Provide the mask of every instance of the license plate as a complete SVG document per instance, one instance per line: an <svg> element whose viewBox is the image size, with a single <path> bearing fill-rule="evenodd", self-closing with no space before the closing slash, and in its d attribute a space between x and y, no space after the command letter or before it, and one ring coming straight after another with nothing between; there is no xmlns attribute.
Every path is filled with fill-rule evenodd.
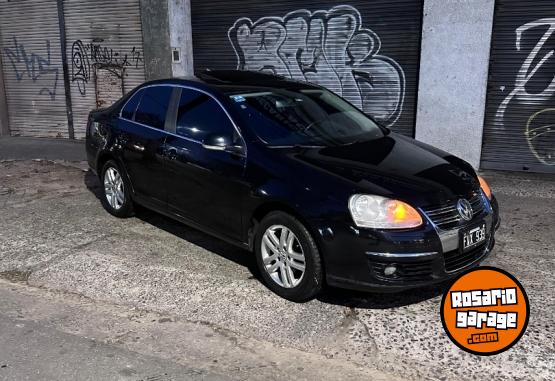
<svg viewBox="0 0 555 381"><path fill-rule="evenodd" d="M485 241L486 237L486 226L485 222L483 222L477 226L471 228L462 232L462 250L465 251L474 247Z"/></svg>

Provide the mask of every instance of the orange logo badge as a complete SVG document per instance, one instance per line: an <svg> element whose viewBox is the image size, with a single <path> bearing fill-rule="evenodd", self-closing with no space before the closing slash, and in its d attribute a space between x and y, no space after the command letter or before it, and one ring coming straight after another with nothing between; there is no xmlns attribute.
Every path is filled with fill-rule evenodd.
<svg viewBox="0 0 555 381"><path fill-rule="evenodd" d="M529 318L529 302L523 287L515 277L503 270L491 267L481 267L464 272L458 276L444 294L441 305L441 316L444 329L451 340L462 349L468 352L479 355L493 355L507 350L521 338L525 331Z"/></svg>

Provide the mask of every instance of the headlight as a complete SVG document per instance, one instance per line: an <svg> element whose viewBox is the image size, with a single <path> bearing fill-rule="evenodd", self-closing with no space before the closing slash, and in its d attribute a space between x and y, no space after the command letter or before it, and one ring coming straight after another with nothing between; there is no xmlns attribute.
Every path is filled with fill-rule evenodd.
<svg viewBox="0 0 555 381"><path fill-rule="evenodd" d="M400 229L416 227L422 225L422 217L414 208L406 203L401 201L373 195L355 194L349 198L349 209L355 224L359 227L385 229Z"/></svg>
<svg viewBox="0 0 555 381"><path fill-rule="evenodd" d="M479 176L478 177L479 183L482 190L490 201L492 198L492 193L491 189L486 181L483 177Z"/></svg>

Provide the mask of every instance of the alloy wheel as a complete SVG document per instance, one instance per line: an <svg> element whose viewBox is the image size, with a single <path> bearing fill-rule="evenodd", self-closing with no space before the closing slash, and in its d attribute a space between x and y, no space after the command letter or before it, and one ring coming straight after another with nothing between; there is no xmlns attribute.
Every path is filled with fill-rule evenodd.
<svg viewBox="0 0 555 381"><path fill-rule="evenodd" d="M117 169L113 167L109 167L105 172L104 177L104 182L105 196L110 206L115 210L119 210L123 205L125 201L124 185L123 180L120 174Z"/></svg>
<svg viewBox="0 0 555 381"><path fill-rule="evenodd" d="M271 225L265 232L262 238L261 247L262 260L265 270L275 283L284 288L294 288L302 281L305 271L306 264L304 252L298 239L294 233L288 228L282 225Z"/></svg>

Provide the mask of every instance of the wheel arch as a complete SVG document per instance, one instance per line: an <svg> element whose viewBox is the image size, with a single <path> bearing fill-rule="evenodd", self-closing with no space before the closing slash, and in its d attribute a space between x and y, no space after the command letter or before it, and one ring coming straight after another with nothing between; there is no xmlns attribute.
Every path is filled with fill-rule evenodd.
<svg viewBox="0 0 555 381"><path fill-rule="evenodd" d="M122 161L113 153L108 151L104 151L99 154L96 161L97 165L97 173L98 177L102 182L102 171L105 164L110 160L115 161L119 166L131 186L131 195L135 195L134 191L133 182L132 182L126 167Z"/></svg>
<svg viewBox="0 0 555 381"><path fill-rule="evenodd" d="M96 162L96 168L98 177L101 178L102 176L102 172L103 168L107 161L111 160L115 160L117 161L114 155L109 152L101 152L98 156Z"/></svg>
<svg viewBox="0 0 555 381"><path fill-rule="evenodd" d="M299 211L282 201L269 200L261 204L254 210L248 222L248 241L249 247L252 251L254 248L254 238L257 232L258 226L264 217L273 212L283 212L292 216L301 222L313 237L321 253L321 249L319 239L319 234L308 221Z"/></svg>

